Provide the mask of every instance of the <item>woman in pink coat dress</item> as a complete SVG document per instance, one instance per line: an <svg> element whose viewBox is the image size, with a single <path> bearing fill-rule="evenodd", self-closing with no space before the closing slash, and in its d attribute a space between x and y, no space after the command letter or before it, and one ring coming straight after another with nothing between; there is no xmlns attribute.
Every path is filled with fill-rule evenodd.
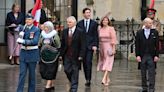
<svg viewBox="0 0 164 92"><path fill-rule="evenodd" d="M102 84L106 86L108 86L110 81L109 74L112 70L114 59L114 54L116 53L115 48L117 41L116 37L116 33L114 29L111 25L111 22L108 17L103 17L101 23L100 21L100 26L101 26L99 30L98 29L99 35L99 42L100 52L99 56L100 56L97 68L98 72L99 70L102 71L104 74L102 80Z"/></svg>

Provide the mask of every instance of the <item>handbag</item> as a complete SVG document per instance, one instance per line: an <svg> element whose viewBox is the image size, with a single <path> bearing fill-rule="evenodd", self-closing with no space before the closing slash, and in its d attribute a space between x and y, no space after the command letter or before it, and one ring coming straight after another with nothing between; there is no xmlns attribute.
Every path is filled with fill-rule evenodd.
<svg viewBox="0 0 164 92"><path fill-rule="evenodd" d="M42 46L40 54L41 54L41 59L43 63L52 63L56 61L60 53L59 53L58 49L52 46L48 45L43 45L45 46Z"/></svg>
<svg viewBox="0 0 164 92"><path fill-rule="evenodd" d="M110 47L107 51L107 54L110 56L114 55L113 54L112 49Z"/></svg>

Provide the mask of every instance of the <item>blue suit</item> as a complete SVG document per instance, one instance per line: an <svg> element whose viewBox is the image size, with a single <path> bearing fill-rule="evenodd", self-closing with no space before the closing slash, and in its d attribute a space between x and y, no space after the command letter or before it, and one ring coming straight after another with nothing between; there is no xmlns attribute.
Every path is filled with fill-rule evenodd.
<svg viewBox="0 0 164 92"><path fill-rule="evenodd" d="M28 88L28 92L35 92L35 83L36 85L35 81L36 83L35 78L35 70L37 62L40 61L39 50L38 48L34 49L28 50L22 48L20 52L20 70L19 81L18 85L17 92L23 92L25 79L27 72L28 69L29 73L29 78L28 76L29 81L28 79L29 84ZM26 27L24 31L25 33L23 39L26 41L21 45L25 47L32 46L38 46L39 39L40 35L40 30L34 26L33 25L30 29L26 29Z"/></svg>

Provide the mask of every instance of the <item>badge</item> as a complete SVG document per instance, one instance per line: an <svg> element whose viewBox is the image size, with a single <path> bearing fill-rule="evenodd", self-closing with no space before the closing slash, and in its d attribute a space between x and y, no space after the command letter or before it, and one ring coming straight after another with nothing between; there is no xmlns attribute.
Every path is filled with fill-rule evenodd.
<svg viewBox="0 0 164 92"><path fill-rule="evenodd" d="M34 37L34 32L30 32L30 39L33 39Z"/></svg>
<svg viewBox="0 0 164 92"><path fill-rule="evenodd" d="M44 39L43 43L46 44L50 44L50 39Z"/></svg>

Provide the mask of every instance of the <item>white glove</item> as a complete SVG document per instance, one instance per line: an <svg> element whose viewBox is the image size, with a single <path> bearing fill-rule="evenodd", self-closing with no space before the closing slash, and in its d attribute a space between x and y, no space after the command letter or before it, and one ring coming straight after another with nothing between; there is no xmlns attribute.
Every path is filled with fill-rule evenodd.
<svg viewBox="0 0 164 92"><path fill-rule="evenodd" d="M18 38L16 42L21 44L25 43L25 40L21 38Z"/></svg>
<svg viewBox="0 0 164 92"><path fill-rule="evenodd" d="M24 37L24 32L22 30L19 34L19 37L22 38Z"/></svg>

